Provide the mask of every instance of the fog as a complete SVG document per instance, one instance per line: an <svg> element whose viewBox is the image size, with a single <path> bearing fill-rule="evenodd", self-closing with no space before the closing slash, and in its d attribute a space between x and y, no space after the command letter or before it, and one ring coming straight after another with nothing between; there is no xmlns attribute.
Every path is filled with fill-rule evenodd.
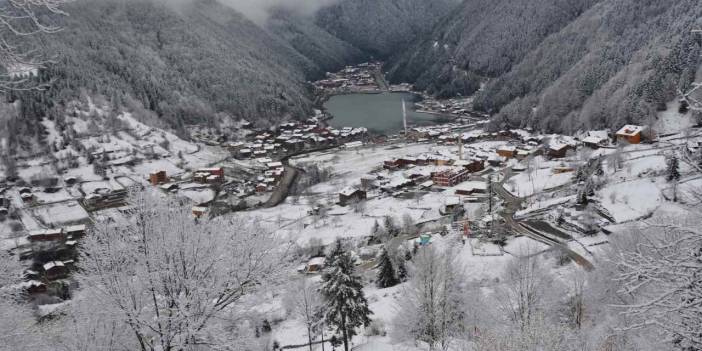
<svg viewBox="0 0 702 351"><path fill-rule="evenodd" d="M242 13L250 19L258 24L264 24L268 17L269 9L281 7L298 13L304 15L311 15L323 7L331 5L339 0L219 0L223 3L233 8Z"/></svg>

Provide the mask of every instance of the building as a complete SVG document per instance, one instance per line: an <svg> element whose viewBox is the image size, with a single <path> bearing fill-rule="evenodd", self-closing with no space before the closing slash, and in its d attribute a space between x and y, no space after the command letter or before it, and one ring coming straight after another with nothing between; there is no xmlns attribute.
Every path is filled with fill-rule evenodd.
<svg viewBox="0 0 702 351"><path fill-rule="evenodd" d="M624 125L618 132L617 130L616 136L618 141L624 141L630 144L639 144L642 140L642 135L645 127L634 125Z"/></svg>
<svg viewBox="0 0 702 351"><path fill-rule="evenodd" d="M194 217L199 218L203 216L207 211L208 207L196 206L192 208L192 213Z"/></svg>
<svg viewBox="0 0 702 351"><path fill-rule="evenodd" d="M515 146L514 146L506 145L508 146L504 146L497 148L496 152L499 156L507 158L512 158L516 156L517 154L517 150Z"/></svg>
<svg viewBox="0 0 702 351"><path fill-rule="evenodd" d="M73 238L77 238L82 237L85 235L86 231L87 228L85 224L80 224L82 225L75 225L69 226L64 228L64 232L67 236L71 236Z"/></svg>
<svg viewBox="0 0 702 351"><path fill-rule="evenodd" d="M453 186L459 183L466 181L469 177L471 172L468 169L463 168L459 169L450 169L438 172L431 172L431 180L437 185L446 187Z"/></svg>
<svg viewBox="0 0 702 351"><path fill-rule="evenodd" d="M166 171L162 170L154 172L153 172L149 174L149 181L152 185L156 185L163 184L168 182L168 179Z"/></svg>
<svg viewBox="0 0 702 351"><path fill-rule="evenodd" d="M222 183L224 180L224 172L223 168L220 167L216 168L202 168L197 170L193 176L193 180L196 182L206 184L211 184Z"/></svg>
<svg viewBox="0 0 702 351"><path fill-rule="evenodd" d="M482 181L469 181L458 185L455 189L455 195L461 195L468 196L478 194L486 194L488 190L487 182Z"/></svg>
<svg viewBox="0 0 702 351"><path fill-rule="evenodd" d="M65 232L61 229L41 229L35 230L29 232L28 238L30 242L45 241L56 241L65 239Z"/></svg>
<svg viewBox="0 0 702 351"><path fill-rule="evenodd" d="M601 131L592 131L588 132L586 137L582 139L584 145L593 149L597 149L603 146L607 146L609 142L609 136L607 130Z"/></svg>
<svg viewBox="0 0 702 351"><path fill-rule="evenodd" d="M551 158L562 158L566 157L568 151L574 149L571 145L563 143L553 143L551 144L550 144L547 150L547 156Z"/></svg>
<svg viewBox="0 0 702 351"><path fill-rule="evenodd" d="M473 173L476 172L482 171L485 167L485 161L481 159L475 158L474 159L468 160L458 160L454 162L454 166L460 166L468 170Z"/></svg>
<svg viewBox="0 0 702 351"><path fill-rule="evenodd" d="M52 280L64 277L67 275L68 271L67 267L65 265L62 261L50 261L43 265L43 270L44 268L45 275L48 280Z"/></svg>
<svg viewBox="0 0 702 351"><path fill-rule="evenodd" d="M345 206L350 203L361 201L366 199L367 195L366 191L349 187L339 192L339 203L341 206Z"/></svg>
<svg viewBox="0 0 702 351"><path fill-rule="evenodd" d="M321 272L324 267L326 261L325 257L315 257L311 259L310 259L302 271L303 273L308 274L313 274Z"/></svg>

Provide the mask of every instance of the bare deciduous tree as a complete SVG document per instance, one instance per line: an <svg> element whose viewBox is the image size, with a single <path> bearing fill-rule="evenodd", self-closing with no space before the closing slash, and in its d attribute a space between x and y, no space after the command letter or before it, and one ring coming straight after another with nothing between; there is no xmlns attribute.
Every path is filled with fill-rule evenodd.
<svg viewBox="0 0 702 351"><path fill-rule="evenodd" d="M27 48L26 43L18 43L23 40L14 40L20 37L32 36L41 33L55 33L61 29L54 24L48 23L46 14L64 16L68 14L60 8L70 0L9 0L0 5L0 54L0 64L4 69L4 73L0 75L0 92L5 92L11 90L38 88L28 82L31 72L45 65L47 61L43 59L33 51Z"/></svg>
<svg viewBox="0 0 702 351"><path fill-rule="evenodd" d="M455 339L464 333L464 297L460 286L462 273L454 252L440 252L432 247L424 247L416 254L413 262L414 266L411 276L410 284L403 293L403 298L399 303L399 310L394 322L396 331L399 337L408 337L414 340L425 342L431 350L439 349L447 350Z"/></svg>
<svg viewBox="0 0 702 351"><path fill-rule="evenodd" d="M232 319L231 308L245 295L255 290L270 277L280 263L281 250L273 236L237 217L225 219L195 220L188 207L174 199L148 192L132 197L131 222L127 225L98 224L83 242L84 252L81 256L82 273L79 278L85 290L91 292L98 301L115 312L116 321L128 328L140 350L172 350L191 349L200 345L219 345L233 342L220 330L222 318Z"/></svg>
<svg viewBox="0 0 702 351"><path fill-rule="evenodd" d="M627 320L627 328L660 331L672 340L681 351L702 348L702 335L699 330L702 323L702 266L702 235L699 208L692 212L669 218L657 219L655 223L645 223L643 230L630 233L626 238L615 243L611 259L616 268L616 275L613 280L619 283L619 292L624 303L618 304Z"/></svg>

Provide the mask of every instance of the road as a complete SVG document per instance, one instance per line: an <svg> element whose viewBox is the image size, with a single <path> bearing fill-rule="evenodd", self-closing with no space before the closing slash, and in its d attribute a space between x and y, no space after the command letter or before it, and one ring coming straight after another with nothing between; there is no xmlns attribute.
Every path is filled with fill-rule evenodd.
<svg viewBox="0 0 702 351"><path fill-rule="evenodd" d="M503 210L501 214L505 221L506 225L518 234L528 237L560 250L575 262L586 270L590 271L594 268L593 264L584 257L571 249L562 241L559 238L565 239L571 237L555 228L546 222L538 221L522 222L514 219L514 214L521 208L524 198L517 197L505 190L503 186L504 182L510 177L506 174L502 181L494 184L493 189L498 196L504 201Z"/></svg>

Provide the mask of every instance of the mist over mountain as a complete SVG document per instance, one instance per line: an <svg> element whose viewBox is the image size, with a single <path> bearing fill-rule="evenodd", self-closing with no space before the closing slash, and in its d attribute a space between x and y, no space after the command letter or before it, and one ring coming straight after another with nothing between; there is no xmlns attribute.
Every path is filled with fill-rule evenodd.
<svg viewBox="0 0 702 351"><path fill-rule="evenodd" d="M406 46L430 33L431 29L457 6L458 1L454 0L343 0L331 6L322 7L316 15L316 23L334 35L348 42L367 53L380 58L391 56Z"/></svg>

